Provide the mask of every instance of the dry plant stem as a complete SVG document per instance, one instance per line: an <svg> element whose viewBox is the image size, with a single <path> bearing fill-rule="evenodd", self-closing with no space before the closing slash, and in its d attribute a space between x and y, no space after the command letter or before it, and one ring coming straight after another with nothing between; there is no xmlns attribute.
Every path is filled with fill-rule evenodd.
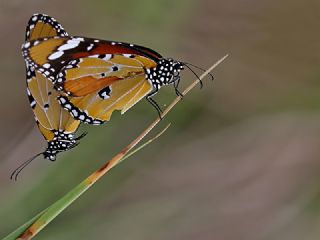
<svg viewBox="0 0 320 240"><path fill-rule="evenodd" d="M83 181L82 183L86 184L86 188L84 188L82 192L84 192L89 188L105 174L111 169L119 163L123 157L139 143L161 120L159 117L154 122L150 124L148 128L143 131L140 135L127 146L123 149L109 161ZM17 239L25 240L33 238L36 234L44 228L53 218L49 222L46 217L46 211ZM228 55L225 55L200 76L200 81L210 72L228 57ZM181 100L181 96L177 96L174 100L164 111L161 116L165 117L177 103ZM183 95L185 95L191 90L199 83L199 79L195 81L183 91ZM76 198L72 199L65 208L71 204ZM63 209L59 212L57 212L55 216L59 214Z"/></svg>

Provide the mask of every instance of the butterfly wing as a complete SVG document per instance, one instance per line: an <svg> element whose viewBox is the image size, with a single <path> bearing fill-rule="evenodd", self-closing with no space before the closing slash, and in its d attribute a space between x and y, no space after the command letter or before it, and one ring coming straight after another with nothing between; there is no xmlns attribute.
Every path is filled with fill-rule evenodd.
<svg viewBox="0 0 320 240"><path fill-rule="evenodd" d="M57 97L60 103L74 118L86 123L97 125L101 124L105 121L108 121L115 110L121 110L122 114L134 105L153 89L152 84L145 80L144 75L137 75L125 81L117 81L101 90L82 97L69 97L63 96Z"/></svg>
<svg viewBox="0 0 320 240"><path fill-rule="evenodd" d="M88 94L93 93L106 87L117 81L130 81L131 78L138 75L145 75L145 68L153 68L156 64L154 61L142 56L130 54L102 54L98 55L93 55L89 57L73 60L67 65L63 67L58 75L56 85L60 91L62 90L73 96L84 96Z"/></svg>
<svg viewBox="0 0 320 240"><path fill-rule="evenodd" d="M62 106L71 113L74 118L86 123L93 124L100 124L110 119L113 111L120 110L122 114L138 102L152 90L153 86L145 77L144 66L154 64L149 59L141 56L133 55L124 55L98 55L101 57L92 56L74 61L72 66L68 64L62 72L63 74L58 80L65 78L62 82L66 90L72 93L72 97L59 96L59 101Z"/></svg>
<svg viewBox="0 0 320 240"><path fill-rule="evenodd" d="M59 36L63 37L64 36L68 36L68 34L63 28L55 19L44 14L34 14L30 19L27 25L26 33L25 38L25 42L35 40L40 38L49 37Z"/></svg>
<svg viewBox="0 0 320 240"><path fill-rule="evenodd" d="M72 118L68 112L63 109L57 101L58 93L54 88L52 83L41 74L32 70L28 70L27 86L27 90L29 101L34 113L37 124L41 132L47 141L50 141L54 139L54 133L57 132L70 133L74 133L77 129L80 123L80 122Z"/></svg>
<svg viewBox="0 0 320 240"><path fill-rule="evenodd" d="M68 112L61 107L57 100L58 93L54 88L52 83L44 76L37 71L26 62L27 78L27 92L31 107L34 113L37 124L42 134L48 142L52 141L55 137L55 132L59 132L67 134L75 132L80 124L80 121L73 119ZM34 40L45 37L58 36L64 37L68 35L58 22L54 19L44 14L34 14L30 19L26 31L26 41Z"/></svg>
<svg viewBox="0 0 320 240"><path fill-rule="evenodd" d="M71 113L74 118L90 124L100 124L110 119L113 111L117 110L121 110L121 114L125 112L139 101L153 89L153 85L145 79L145 67L151 67L155 65L155 62L146 57L130 54L107 54L101 55L95 55L85 58L74 60L62 69L57 80L62 85L64 90L72 94L72 97L67 98L62 96L59 100L62 106Z"/></svg>

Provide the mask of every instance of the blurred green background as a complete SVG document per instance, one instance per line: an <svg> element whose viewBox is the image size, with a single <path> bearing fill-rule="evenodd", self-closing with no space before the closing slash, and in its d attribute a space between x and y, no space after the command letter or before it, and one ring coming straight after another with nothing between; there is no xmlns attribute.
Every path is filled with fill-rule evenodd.
<svg viewBox="0 0 320 240"><path fill-rule="evenodd" d="M0 163L0 237L7 234L58 199L111 157L146 127L158 114L144 99L124 115L114 114L111 121L102 126L84 126L79 130L90 132L74 150L59 155L55 163L39 159L33 162L22 174L18 182L9 181L10 172L31 156L45 149L46 144L35 125L26 95L24 62L20 50L27 21L33 13L46 13L56 18L70 34L136 43L155 49L165 56L183 60L206 68L228 52L230 57L214 71L215 82L205 81L203 90L195 89L161 122L160 127L173 123L167 133L154 143L116 168L49 225L36 239L154 239L199 239L204 240L221 239L228 240L255 239L272 240L319 239L320 205L320 34L320 2L316 0L259 0L190 0L162 1L140 0L131 1L103 0L78 1L0 0L0 49L2 58L0 66L1 77L0 100L1 110ZM168 104L175 96L173 89L166 87L155 97L160 105ZM195 78L186 70L182 75L184 87Z"/></svg>

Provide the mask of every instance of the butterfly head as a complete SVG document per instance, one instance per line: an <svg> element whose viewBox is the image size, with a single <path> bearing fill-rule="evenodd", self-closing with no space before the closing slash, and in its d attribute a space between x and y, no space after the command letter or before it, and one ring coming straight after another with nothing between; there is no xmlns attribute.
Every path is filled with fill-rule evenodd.
<svg viewBox="0 0 320 240"><path fill-rule="evenodd" d="M147 69L146 74L147 79L152 82L152 83L156 89L158 89L163 85L171 84L177 81L180 77L180 71L184 69L184 65L183 63L173 59L169 58L161 58L155 67L150 69Z"/></svg>
<svg viewBox="0 0 320 240"><path fill-rule="evenodd" d="M173 70L172 74L173 74L172 80L175 81L179 78L181 77L179 76L181 71L184 70L184 64L181 62L171 59L172 61Z"/></svg>

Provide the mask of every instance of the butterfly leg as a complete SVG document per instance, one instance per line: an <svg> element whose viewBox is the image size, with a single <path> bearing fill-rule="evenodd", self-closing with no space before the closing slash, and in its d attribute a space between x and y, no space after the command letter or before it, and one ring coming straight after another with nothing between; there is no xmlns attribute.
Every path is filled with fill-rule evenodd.
<svg viewBox="0 0 320 240"><path fill-rule="evenodd" d="M180 81L180 77L178 77L173 83L176 95L181 97L182 99L183 95L178 89L178 88Z"/></svg>
<svg viewBox="0 0 320 240"><path fill-rule="evenodd" d="M154 95L158 92L158 89L156 89L150 93L146 96L147 101L156 109L160 119L162 119L161 113L163 112L160 107L157 103L152 97Z"/></svg>
<svg viewBox="0 0 320 240"><path fill-rule="evenodd" d="M74 148L80 144L79 142L75 142L74 144L70 145L70 147L66 150L69 150L73 148Z"/></svg>
<svg viewBox="0 0 320 240"><path fill-rule="evenodd" d="M87 132L83 132L80 136L77 137L73 140L77 140L76 141L81 139L82 138L87 135Z"/></svg>

